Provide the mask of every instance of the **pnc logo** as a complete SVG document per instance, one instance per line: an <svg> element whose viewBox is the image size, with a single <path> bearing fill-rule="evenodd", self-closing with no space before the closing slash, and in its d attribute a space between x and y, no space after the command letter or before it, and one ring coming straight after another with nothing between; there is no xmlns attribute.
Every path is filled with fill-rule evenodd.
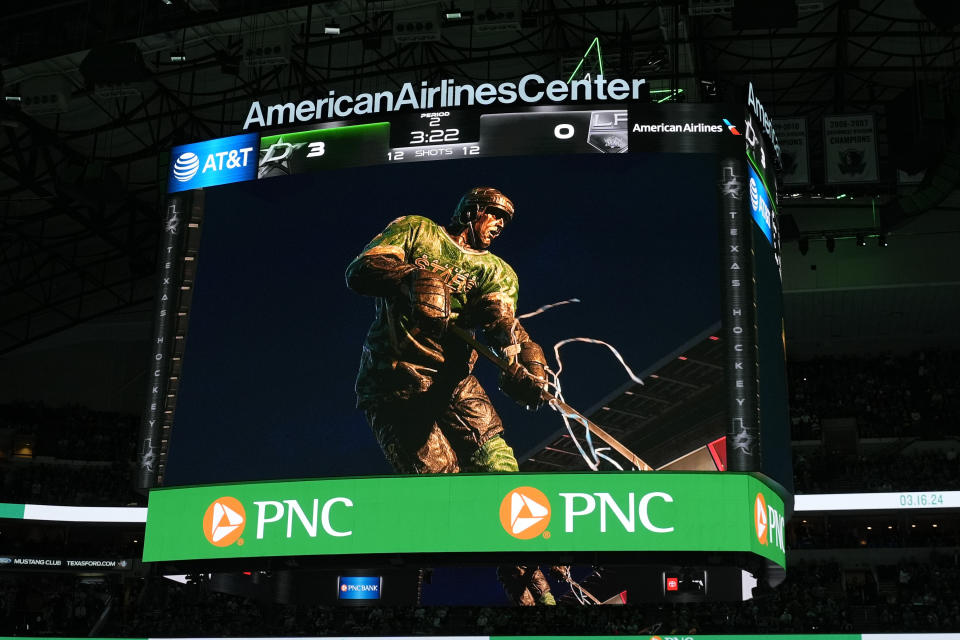
<svg viewBox="0 0 960 640"><path fill-rule="evenodd" d="M225 547L238 541L244 529L246 522L246 516L244 507L236 498L224 496L216 500L207 508L203 520L203 532L208 542L218 547Z"/></svg>
<svg viewBox="0 0 960 640"><path fill-rule="evenodd" d="M768 523L767 506L764 498L762 494L758 493L755 500L754 511L754 523L757 538L761 545L768 545Z"/></svg>
<svg viewBox="0 0 960 640"><path fill-rule="evenodd" d="M518 487L507 494L502 501L499 510L501 524L506 532L517 539L525 540L534 538L544 533L550 521L551 511L550 503L545 495L537 489L530 487Z"/></svg>

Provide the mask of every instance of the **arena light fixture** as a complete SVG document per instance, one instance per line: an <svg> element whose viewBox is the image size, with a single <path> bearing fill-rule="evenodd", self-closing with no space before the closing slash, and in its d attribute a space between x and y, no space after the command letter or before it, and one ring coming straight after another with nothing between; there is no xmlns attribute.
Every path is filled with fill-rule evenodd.
<svg viewBox="0 0 960 640"><path fill-rule="evenodd" d="M866 241L865 234L863 233L857 233L856 236L856 242L857 246L861 247L865 247L866 245Z"/></svg>
<svg viewBox="0 0 960 640"><path fill-rule="evenodd" d="M603 75L603 60L599 41L599 37L595 37L581 58L573 72L567 80L568 85L575 78L583 66L589 55L595 48L596 51L597 63L599 67L599 75Z"/></svg>
<svg viewBox="0 0 960 640"><path fill-rule="evenodd" d="M886 233L882 232L881 232L878 237L878 246L881 247L886 247L888 246L888 242Z"/></svg>
<svg viewBox="0 0 960 640"><path fill-rule="evenodd" d="M662 103L675 98L684 93L684 88L677 88L679 89L671 90L670 94L663 98L657 100L657 104Z"/></svg>
<svg viewBox="0 0 960 640"><path fill-rule="evenodd" d="M331 21L324 26L324 35L340 35L341 31L340 25L333 21Z"/></svg>

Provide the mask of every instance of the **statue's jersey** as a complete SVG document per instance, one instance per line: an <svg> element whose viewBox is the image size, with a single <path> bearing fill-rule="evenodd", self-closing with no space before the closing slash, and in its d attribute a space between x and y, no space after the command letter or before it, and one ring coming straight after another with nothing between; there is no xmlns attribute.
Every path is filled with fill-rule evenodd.
<svg viewBox="0 0 960 640"><path fill-rule="evenodd" d="M370 242L348 268L348 274L367 256L395 256L402 262L437 274L451 288L451 321L466 329L473 329L463 310L480 299L494 298L512 315L517 306L518 280L512 268L500 258L488 252L461 247L440 225L424 217L412 215L398 218ZM392 396L401 398L425 391L438 379L459 380L471 370L476 354L456 337L447 336L438 341L418 333L408 318L405 300L376 297L376 316L365 341L357 383L358 403L362 406L371 400Z"/></svg>

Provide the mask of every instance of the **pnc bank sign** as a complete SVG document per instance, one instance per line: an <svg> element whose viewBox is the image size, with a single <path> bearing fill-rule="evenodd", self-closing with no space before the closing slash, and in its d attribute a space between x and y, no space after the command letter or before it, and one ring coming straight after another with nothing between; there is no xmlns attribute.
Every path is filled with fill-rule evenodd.
<svg viewBox="0 0 960 640"><path fill-rule="evenodd" d="M278 528L283 536L288 539L293 538L295 529L300 530L308 537L315 538L321 533L336 538L350 537L354 531L335 528L332 520L334 507L349 508L354 506L353 501L345 497L335 497L326 500L314 499L305 508L299 501L292 499L277 501L253 501L256 511L255 537L258 541L264 539L268 529ZM202 520L203 534L209 543L218 547L225 547L235 543L242 545L244 541L242 536L247 524L246 510L240 501L232 497L226 496L217 499L209 505Z"/></svg>
<svg viewBox="0 0 960 640"><path fill-rule="evenodd" d="M785 552L784 533L785 517L771 505L769 507L762 493L757 493L754 502L754 527L758 542L763 546L772 545Z"/></svg>
<svg viewBox="0 0 960 640"><path fill-rule="evenodd" d="M778 495L758 479L745 473L610 473L490 474L341 478L157 489L150 493L144 551L146 562L212 558L352 554L609 551L614 552L727 551L755 553L784 564L784 506Z"/></svg>
<svg viewBox="0 0 960 640"><path fill-rule="evenodd" d="M615 528L632 534L641 529L656 534L672 533L676 527L666 522L652 522L650 511L652 503L670 504L675 500L666 492L628 493L616 497L610 492L560 492L562 533L570 534L586 530L601 534ZM344 538L354 535L352 530L337 524L337 518L356 506L351 498L339 496L326 499L315 498L306 504L294 499L252 501L255 511L255 523L252 528L256 540L281 536L289 540L295 536ZM528 540L538 537L548 538L553 534L548 530L553 512L551 502L544 493L534 487L522 486L509 492L500 502L499 521L506 533L519 540ZM203 535L212 546L221 547L244 543L243 533L247 528L247 508L236 498L225 496L210 502L202 518Z"/></svg>
<svg viewBox="0 0 960 640"><path fill-rule="evenodd" d="M611 492L557 492L562 501L563 533L575 533L579 524L580 530L589 529L605 534L611 528L619 528L628 533L634 533L640 528L650 532L660 534L673 532L675 528L667 523L656 524L651 520L650 509L652 501L671 503L675 500L670 494L663 492L649 492L638 496L634 491L615 497ZM551 520L552 510L550 502L544 493L534 487L522 486L510 491L501 501L499 514L501 525L506 533L515 538L525 540L541 536L548 538L552 535L547 529Z"/></svg>

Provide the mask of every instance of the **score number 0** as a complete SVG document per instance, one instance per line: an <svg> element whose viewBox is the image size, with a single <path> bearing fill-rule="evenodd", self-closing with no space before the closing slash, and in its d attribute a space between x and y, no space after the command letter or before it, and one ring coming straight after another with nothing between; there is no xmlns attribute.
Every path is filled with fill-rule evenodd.
<svg viewBox="0 0 960 640"><path fill-rule="evenodd" d="M555 126L554 131L554 135L557 139L564 140L572 138L575 134L575 130L572 124L562 123Z"/></svg>

